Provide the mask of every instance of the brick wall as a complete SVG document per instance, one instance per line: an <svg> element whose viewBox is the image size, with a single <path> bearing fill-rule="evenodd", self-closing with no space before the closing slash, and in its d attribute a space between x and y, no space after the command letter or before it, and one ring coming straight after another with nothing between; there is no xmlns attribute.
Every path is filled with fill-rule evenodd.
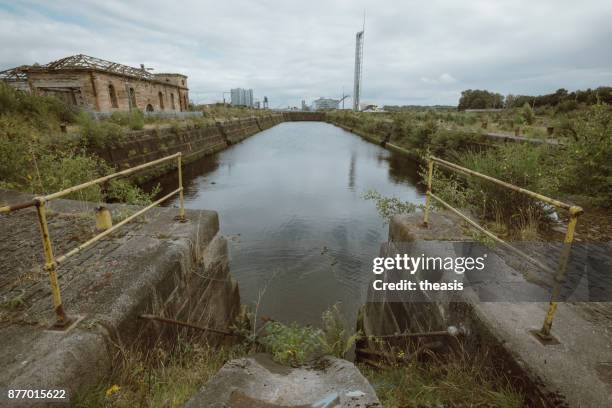
<svg viewBox="0 0 612 408"><path fill-rule="evenodd" d="M176 112L186 110L188 101L188 89L174 83L177 81L167 82L163 80L157 81L147 81L108 73L89 71L66 71L64 72L32 72L29 77L29 83L36 93L42 94L53 92L68 101L88 110L103 112L126 111L130 109L130 93L133 89L136 108L142 111L147 111L147 106L154 111ZM51 91L54 87L58 91ZM69 89L76 89L71 93Z"/></svg>

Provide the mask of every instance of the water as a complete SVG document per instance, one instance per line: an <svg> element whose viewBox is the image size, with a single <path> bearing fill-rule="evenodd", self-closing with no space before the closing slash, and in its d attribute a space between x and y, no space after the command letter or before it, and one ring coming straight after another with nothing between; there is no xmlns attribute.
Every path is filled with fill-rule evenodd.
<svg viewBox="0 0 612 408"><path fill-rule="evenodd" d="M366 191L374 189L386 196L395 196L418 204L424 202L424 192L417 186L417 165L404 156L395 154L332 125L319 122L287 122L262 132L224 151L189 165L185 170L185 207L192 209L213 209L219 212L221 233L229 239L231 272L238 282L243 303L254 305L260 298L258 314L284 322L319 325L322 312L338 301L348 321L354 323L358 309L364 301L370 277L372 258L378 255L380 244L386 240L388 231L373 202L361 198ZM161 183L175 189L176 182L171 174Z"/></svg>

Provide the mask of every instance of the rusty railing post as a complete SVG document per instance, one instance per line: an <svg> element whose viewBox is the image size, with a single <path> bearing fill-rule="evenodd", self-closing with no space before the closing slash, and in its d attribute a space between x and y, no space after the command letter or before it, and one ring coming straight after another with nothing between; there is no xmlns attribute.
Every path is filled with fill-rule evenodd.
<svg viewBox="0 0 612 408"><path fill-rule="evenodd" d="M570 215L570 219L564 241L562 251L560 256L557 276L555 276L555 285L552 291L548 310L545 316L544 322L540 331L536 332L537 336L546 341L554 340L551 334L551 330L554 316L557 309L557 300L560 294L561 286L564 281L568 263L574 238L575 230L578 218L583 212L582 207L572 206L569 211Z"/></svg>
<svg viewBox="0 0 612 408"><path fill-rule="evenodd" d="M424 220L423 224L426 228L428 226L429 218L429 213L431 201L432 186L433 170L433 161L430 155L428 158L428 172L427 187L426 198L425 209Z"/></svg>
<svg viewBox="0 0 612 408"><path fill-rule="evenodd" d="M185 215L184 204L183 179L182 181L182 153L179 152L179 154L177 158L178 176L179 198L179 214L178 219L182 222L186 221Z"/></svg>
<svg viewBox="0 0 612 408"><path fill-rule="evenodd" d="M57 265L53 254L52 245L50 238L46 216L46 204L44 198L36 198L36 206L39 224L41 232L45 261L45 269L48 273L51 287L53 304L57 319L54 327L61 328L65 327L70 322L63 308L61 296L57 275Z"/></svg>

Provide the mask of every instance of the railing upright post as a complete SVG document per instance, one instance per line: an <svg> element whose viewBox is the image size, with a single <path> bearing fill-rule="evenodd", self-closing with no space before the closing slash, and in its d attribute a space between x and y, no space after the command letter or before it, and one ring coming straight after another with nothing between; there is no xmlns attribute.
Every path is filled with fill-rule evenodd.
<svg viewBox="0 0 612 408"><path fill-rule="evenodd" d="M178 219L181 221L185 221L184 198L183 186L182 173L182 155L180 152L177 158L178 176L179 198L179 214Z"/></svg>
<svg viewBox="0 0 612 408"><path fill-rule="evenodd" d="M560 256L557 276L555 278L555 285L552 291L548 310L546 314L542 328L537 334L541 338L545 340L552 340L551 331L554 316L557 309L557 300L559 297L562 285L564 281L571 252L572 244L574 239L575 229L577 224L578 216L582 214L583 210L579 207L571 207L569 211L570 213L570 219L565 237L561 255Z"/></svg>
<svg viewBox="0 0 612 408"><path fill-rule="evenodd" d="M433 170L433 161L431 155L428 158L428 171L427 186L426 199L424 219L423 225L426 227L428 226L429 218L429 213L431 201L432 186Z"/></svg>
<svg viewBox="0 0 612 408"><path fill-rule="evenodd" d="M69 322L69 318L67 317L63 307L57 275L57 265L55 261L46 218L46 204L44 199L37 199L36 206L39 224L41 232L45 261L45 269L48 273L52 292L53 304L57 319L56 322L55 327L61 328L66 326Z"/></svg>

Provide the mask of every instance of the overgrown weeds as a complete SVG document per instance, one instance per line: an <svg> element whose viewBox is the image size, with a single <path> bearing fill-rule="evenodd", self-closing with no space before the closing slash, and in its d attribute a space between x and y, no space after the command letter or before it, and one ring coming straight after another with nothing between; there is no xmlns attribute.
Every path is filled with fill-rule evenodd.
<svg viewBox="0 0 612 408"><path fill-rule="evenodd" d="M171 346L161 344L152 348L138 347L122 350L118 354L118 363L113 373L92 389L80 393L71 402L71 406L80 408L101 407L131 408L136 406L157 407L182 407L187 400L220 369L226 361L246 355L247 350L241 345L216 348L209 345L201 338L184 338L178 337Z"/></svg>
<svg viewBox="0 0 612 408"><path fill-rule="evenodd" d="M38 96L16 91L5 84L0 82L0 188L5 188L29 192L35 194L46 194L61 190L115 172L106 162L90 152L91 147L101 147L120 141L124 134L120 125L111 122L94 120L86 113L82 112L77 115L73 109L55 98ZM95 202L110 200L142 205L150 202L156 192L148 194L126 180L119 180L111 183L103 189L99 186L93 186L73 194L69 198ZM82 136L60 132L58 124L66 121L81 124Z"/></svg>
<svg viewBox="0 0 612 408"><path fill-rule="evenodd" d="M510 381L489 364L490 357L485 349L470 353L460 349L444 355L429 354L427 359L421 360L414 359L403 365L398 365L385 370L376 370L364 365L359 368L372 384L383 406L387 408L414 407L475 407L479 406L509 408L519 408L524 406L524 396L511 385Z"/></svg>
<svg viewBox="0 0 612 408"><path fill-rule="evenodd" d="M259 339L259 343L270 353L275 361L285 365L298 366L311 362L325 355L332 355L339 358L344 358L348 352L352 349L361 336L361 332L355 332L349 328L341 313L339 304L336 304L322 314L322 329L309 326L301 326L295 323L287 325L277 322L269 322L265 327L263 334Z"/></svg>

